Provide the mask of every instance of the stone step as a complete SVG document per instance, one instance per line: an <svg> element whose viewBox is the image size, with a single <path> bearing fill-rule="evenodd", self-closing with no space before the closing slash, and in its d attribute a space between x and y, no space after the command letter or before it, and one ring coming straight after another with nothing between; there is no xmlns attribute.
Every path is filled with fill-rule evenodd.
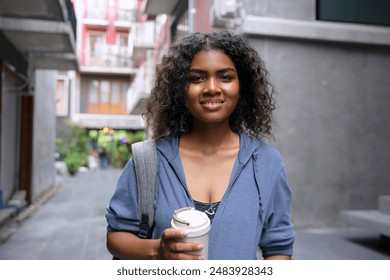
<svg viewBox="0 0 390 280"><path fill-rule="evenodd" d="M17 209L14 207L3 207L1 208L0 209L0 228L7 224L8 221L15 217L17 213Z"/></svg>
<svg viewBox="0 0 390 280"><path fill-rule="evenodd" d="M390 215L390 195L381 195L378 200L378 207L380 212L383 213Z"/></svg>
<svg viewBox="0 0 390 280"><path fill-rule="evenodd" d="M340 218L347 223L372 229L378 231L382 235L387 236L385 237L390 237L390 215L381 212L377 210L345 210L340 212Z"/></svg>

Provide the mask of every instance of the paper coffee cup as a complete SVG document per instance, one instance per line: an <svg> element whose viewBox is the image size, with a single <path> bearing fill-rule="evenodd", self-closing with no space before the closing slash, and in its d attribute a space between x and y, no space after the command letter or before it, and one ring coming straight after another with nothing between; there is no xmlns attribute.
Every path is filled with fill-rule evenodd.
<svg viewBox="0 0 390 280"><path fill-rule="evenodd" d="M192 207L186 207L175 210L171 222L172 228L184 230L188 233L186 238L181 239L184 242L194 242L203 244L204 246L203 250L188 252L194 254L198 254L202 255L206 259L208 259L208 246L210 225L210 221L207 215L200 211L196 210Z"/></svg>

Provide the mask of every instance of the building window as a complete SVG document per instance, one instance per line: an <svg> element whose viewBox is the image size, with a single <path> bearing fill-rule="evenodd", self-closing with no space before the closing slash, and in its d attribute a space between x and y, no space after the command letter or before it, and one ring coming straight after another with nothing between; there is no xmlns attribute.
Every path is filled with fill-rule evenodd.
<svg viewBox="0 0 390 280"><path fill-rule="evenodd" d="M101 87L100 102L103 103L109 103L110 101L110 97L109 99L110 93L110 82L106 81L101 81Z"/></svg>
<svg viewBox="0 0 390 280"><path fill-rule="evenodd" d="M103 0L87 0L87 4L86 15L87 18L100 19L106 19L107 17L107 2Z"/></svg>
<svg viewBox="0 0 390 280"><path fill-rule="evenodd" d="M90 104L98 104L98 99L99 85L99 81L95 80L94 80L90 83L88 93L88 99Z"/></svg>
<svg viewBox="0 0 390 280"><path fill-rule="evenodd" d="M88 85L87 104L87 113L94 114L127 114L126 110L127 98L126 98L129 87L129 82L121 80L90 80Z"/></svg>
<svg viewBox="0 0 390 280"><path fill-rule="evenodd" d="M134 22L136 21L137 9L138 1L136 0L118 0L118 6L116 16L118 21L127 21Z"/></svg>
<svg viewBox="0 0 390 280"><path fill-rule="evenodd" d="M118 55L117 60L117 66L122 67L131 67L130 53L129 42L129 34L127 33L118 33L117 36Z"/></svg>
<svg viewBox="0 0 390 280"><path fill-rule="evenodd" d="M102 55L103 43L103 36L101 35L91 34L90 37L90 53L92 57L96 57L100 55Z"/></svg>
<svg viewBox="0 0 390 280"><path fill-rule="evenodd" d="M68 115L68 79L65 77L58 77L56 81L56 100L55 98L56 104L56 115L59 116L63 117Z"/></svg>
<svg viewBox="0 0 390 280"><path fill-rule="evenodd" d="M371 1L363 0L317 0L317 19L327 21L345 22L365 24L369 24L386 26L390 26L390 0L369 0Z"/></svg>
<svg viewBox="0 0 390 280"><path fill-rule="evenodd" d="M92 66L102 66L104 65L104 61L105 51L104 53L105 45L105 33L92 32L94 33L88 33L88 37L89 47L88 49L89 53L87 63L87 65Z"/></svg>
<svg viewBox="0 0 390 280"><path fill-rule="evenodd" d="M120 83L117 81L113 81L112 86L112 91L111 100L112 104L119 104L121 101L121 94Z"/></svg>
<svg viewBox="0 0 390 280"><path fill-rule="evenodd" d="M118 36L118 41L119 49L122 49L127 50L128 48L128 44L129 46L128 42L129 38L128 40L128 33L119 33Z"/></svg>

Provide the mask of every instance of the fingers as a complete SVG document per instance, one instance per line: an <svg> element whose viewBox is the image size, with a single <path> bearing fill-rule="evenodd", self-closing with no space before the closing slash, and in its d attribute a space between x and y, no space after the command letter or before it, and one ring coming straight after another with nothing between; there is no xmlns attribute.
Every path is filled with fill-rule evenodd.
<svg viewBox="0 0 390 280"><path fill-rule="evenodd" d="M188 234L184 231L179 230L171 228L167 228L169 229L164 230L162 234L162 238L165 239L170 239L177 238L175 239L185 238L187 235Z"/></svg>
<svg viewBox="0 0 390 280"><path fill-rule="evenodd" d="M196 243L192 242L184 242L183 239L187 236L186 232L175 229L170 228L165 230L162 235L160 247L161 247L161 252L164 259L189 260L196 260L203 259L200 251L204 248L203 244Z"/></svg>

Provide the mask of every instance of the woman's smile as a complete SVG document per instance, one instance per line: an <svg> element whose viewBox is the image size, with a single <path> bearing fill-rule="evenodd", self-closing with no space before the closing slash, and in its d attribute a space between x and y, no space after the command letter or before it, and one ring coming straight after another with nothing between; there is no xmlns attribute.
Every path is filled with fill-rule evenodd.
<svg viewBox="0 0 390 280"><path fill-rule="evenodd" d="M200 103L206 110L215 111L221 108L224 102L224 100L218 99L208 99L206 100L201 100Z"/></svg>

